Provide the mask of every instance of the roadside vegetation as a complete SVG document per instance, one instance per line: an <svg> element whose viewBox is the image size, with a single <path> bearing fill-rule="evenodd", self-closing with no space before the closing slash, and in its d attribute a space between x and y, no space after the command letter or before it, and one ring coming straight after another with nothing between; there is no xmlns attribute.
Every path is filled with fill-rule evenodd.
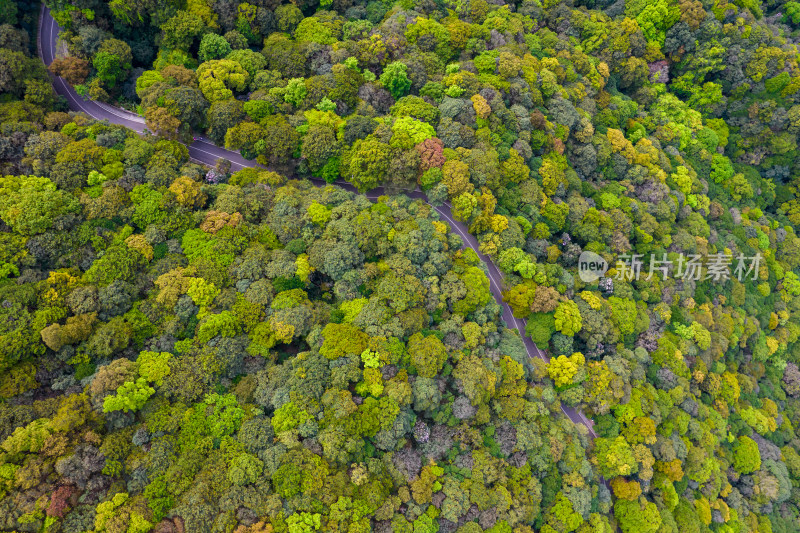
<svg viewBox="0 0 800 533"><path fill-rule="evenodd" d="M800 277L800 212L798 4L746 2L443 2L214 2L49 2L68 53L49 67L87 97L138 110L156 135L147 137L70 112L54 93L36 52L36 5L0 3L0 286L0 529L7 531L124 532L490 531L495 532L788 532L800 529ZM391 194L420 186L434 205L448 203L504 274L504 299L552 362L529 359L519 335L503 326L481 261L427 203L392 194L372 201L334 186L314 187L307 177L347 181L365 192L381 184ZM233 172L223 160L211 169L191 162L185 145L196 132L267 167ZM650 258L673 261L730 256L730 277L649 274ZM577 260L583 251L597 252L612 267L600 281L583 282ZM595 420L596 440L561 414L559 402L576 407ZM627 280L616 262L627 254L642 256L642 276ZM761 259L746 277L734 275L739 257Z"/></svg>

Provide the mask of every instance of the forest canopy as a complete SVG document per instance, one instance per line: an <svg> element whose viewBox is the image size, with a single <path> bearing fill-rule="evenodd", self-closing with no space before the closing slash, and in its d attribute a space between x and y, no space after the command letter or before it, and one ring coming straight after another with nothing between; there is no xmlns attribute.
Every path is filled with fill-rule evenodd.
<svg viewBox="0 0 800 533"><path fill-rule="evenodd" d="M512 2L379 0L111 2L45 2L62 30L50 74L62 76L81 96L136 111L153 134L143 135L70 111L36 54L39 5L0 1L0 530L127 533L373 531L434 532L787 532L800 530L800 160L796 143L800 127L800 4L794 2L526 0ZM253 168L233 169L227 160L208 167L190 159L187 145L198 134L253 161ZM478 251L502 272L502 302L493 299L486 265L434 206L442 206L478 240ZM611 268L590 282L580 276L579 257L595 253ZM681 264L689 257L703 260L698 277L673 268L647 276L653 265ZM592 433L563 414L572 407L593 421ZM712 275L711 259L730 262L731 276ZM335 183L365 192L382 185L386 194L372 201ZM739 258L757 258L744 276L732 275ZM503 305L525 324L521 335L503 317ZM631 277L623 266L640 256L644 275ZM549 363L529 355L527 339L549 354ZM427 202L397 193L423 190Z"/></svg>

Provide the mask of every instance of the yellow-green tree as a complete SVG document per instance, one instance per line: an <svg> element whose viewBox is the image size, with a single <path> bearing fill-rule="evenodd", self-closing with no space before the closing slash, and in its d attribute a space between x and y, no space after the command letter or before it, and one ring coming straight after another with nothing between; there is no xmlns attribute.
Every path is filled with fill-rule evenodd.
<svg viewBox="0 0 800 533"><path fill-rule="evenodd" d="M585 364L585 359L582 353L576 352L569 356L561 355L551 359L547 369L549 377L554 380L556 387L563 387L573 384L575 378L580 370L582 370Z"/></svg>
<svg viewBox="0 0 800 533"><path fill-rule="evenodd" d="M582 327L582 320L578 306L572 300L566 300L559 303L554 315L556 329L566 336L574 336Z"/></svg>

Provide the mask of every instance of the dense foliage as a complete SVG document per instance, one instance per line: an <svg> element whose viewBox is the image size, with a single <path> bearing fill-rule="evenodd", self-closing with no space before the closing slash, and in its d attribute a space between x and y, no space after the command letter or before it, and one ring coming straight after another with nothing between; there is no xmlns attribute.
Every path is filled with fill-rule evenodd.
<svg viewBox="0 0 800 533"><path fill-rule="evenodd" d="M35 12L25 3L0 9L0 160L0 397L0 530L59 531L511 531L774 532L800 530L800 257L797 135L800 131L799 4L724 0L456 2L274 2L49 1L67 54L50 66L86 96L139 110L156 136L148 138L64 112L32 51ZM424 202L385 196L375 204L343 190L291 179L313 177L351 182L362 192L383 184L391 192L420 186L433 204L448 203L504 274L504 300L527 325L527 335L553 356L549 365L529 359L518 335L503 326L480 261ZM642 254L645 275L651 258L724 255L764 258L747 279L683 279L677 274L625 279L615 264L623 254ZM270 170L206 168L190 162L184 144L194 131L256 160ZM576 273L582 251L598 252L612 267L605 277L586 284ZM561 415L559 402L578 407L596 421L594 440Z"/></svg>
<svg viewBox="0 0 800 533"><path fill-rule="evenodd" d="M6 530L145 531L160 520L159 531L229 530L242 523L248 531L295 529L302 522L369 532L371 524L398 529L433 528L437 519L455 524L472 519L508 527L533 522L562 489L561 474L572 476L564 489L589 510L591 469L583 451L587 442L568 421L555 415L559 405L541 364L530 363L519 336L497 325L499 311L477 257L424 202L384 197L375 203L334 186L319 189L306 182L285 183L276 173L249 169L234 173L225 185L205 183L218 173L188 162L186 148L173 141L144 140L125 130L76 117L56 130L42 129L26 140L29 155L40 142L55 146L38 164L50 178L13 174L2 179L0 215L4 221L2 303L2 422L2 528ZM79 149L96 157L80 169L59 170L57 161ZM50 210L20 209L21 203L34 201ZM55 183L83 182L68 192Z"/></svg>

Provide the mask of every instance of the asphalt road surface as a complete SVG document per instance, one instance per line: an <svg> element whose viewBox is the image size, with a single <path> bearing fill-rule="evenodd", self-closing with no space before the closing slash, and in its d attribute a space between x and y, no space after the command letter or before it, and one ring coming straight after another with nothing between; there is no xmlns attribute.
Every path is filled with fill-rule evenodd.
<svg viewBox="0 0 800 533"><path fill-rule="evenodd" d="M537 347L534 342L525 336L526 321L514 317L508 304L502 300L502 275L491 259L479 251L479 244L475 236L469 233L467 226L462 222L454 220L449 205L437 206L430 205L438 212L441 218L449 224L452 230L461 236L465 246L475 251L486 267L490 283L491 292L495 300L502 308L502 317L508 327L517 330L522 338L529 357L537 357L548 363L549 358L545 352ZM65 97L71 110L84 112L93 118L124 126L139 133L147 131L144 118L128 111L81 97L63 78L52 76L53 87L58 94ZM246 167L260 166L253 161L244 159L238 152L227 150L203 139L198 139L188 146L190 158L211 166L220 158L230 161L232 170L236 171ZM49 8L43 5L39 23L39 53L45 65L50 65L55 58L58 36L61 29L52 17ZM584 426L593 438L597 436L593 429L594 423L580 411L572 407L561 404L561 410L574 424ZM405 192L409 196L429 203L425 194L419 190ZM379 187L366 193L367 198L374 199L384 194L383 189ZM351 191L357 192L353 185L338 180L336 184ZM327 185L323 180L311 179L316 185Z"/></svg>

